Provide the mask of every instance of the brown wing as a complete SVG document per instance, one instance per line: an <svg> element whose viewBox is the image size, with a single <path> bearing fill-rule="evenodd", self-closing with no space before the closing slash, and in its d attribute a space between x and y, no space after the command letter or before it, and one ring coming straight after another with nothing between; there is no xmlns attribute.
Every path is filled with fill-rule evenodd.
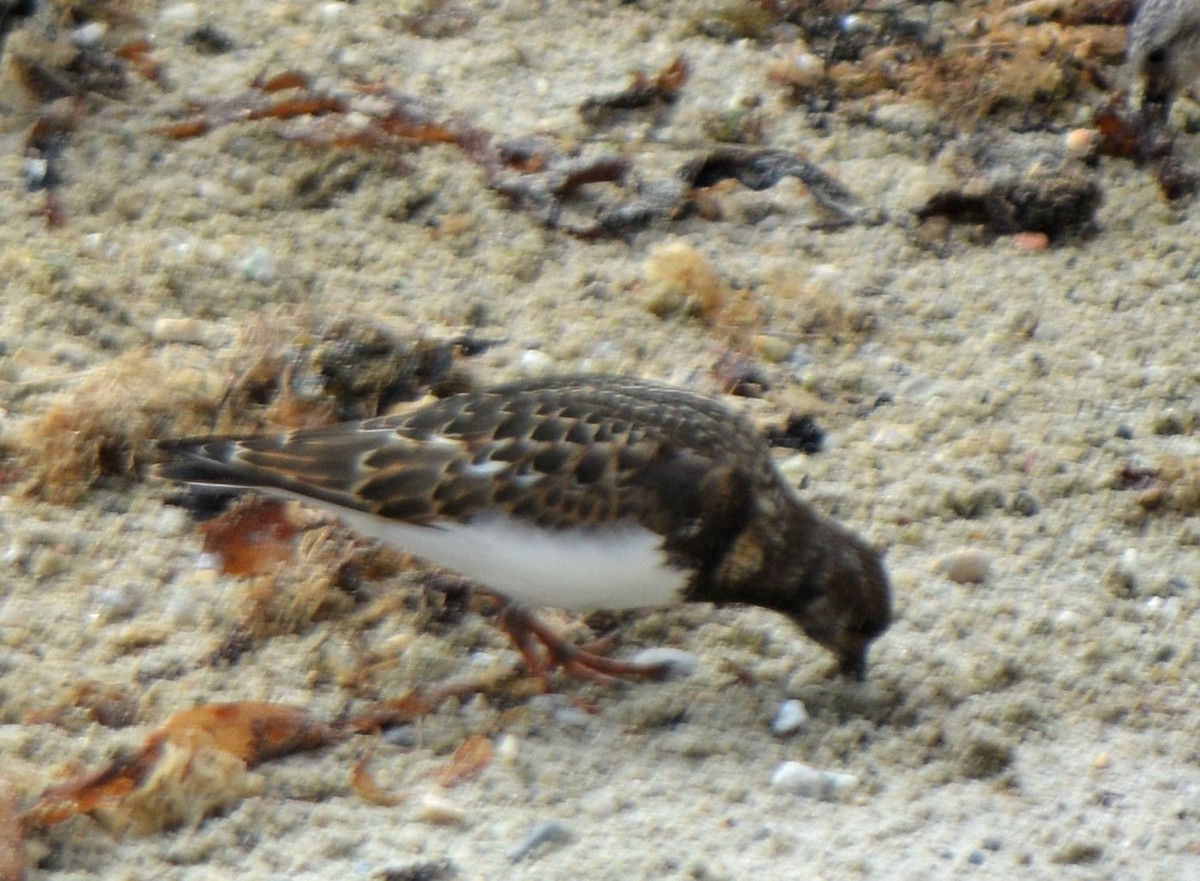
<svg viewBox="0 0 1200 881"><path fill-rule="evenodd" d="M172 440L159 445L171 459L159 469L162 477L195 483L277 490L409 522L466 517L483 508L498 508L550 528L634 519L663 534L677 536L676 548L702 541L715 514L722 521L748 497L750 483L770 478L770 463L761 440L745 422L713 399L656 384L608 377L567 377L513 384L436 401L413 412L351 424L264 437ZM747 473L744 462L757 463L764 473Z"/></svg>

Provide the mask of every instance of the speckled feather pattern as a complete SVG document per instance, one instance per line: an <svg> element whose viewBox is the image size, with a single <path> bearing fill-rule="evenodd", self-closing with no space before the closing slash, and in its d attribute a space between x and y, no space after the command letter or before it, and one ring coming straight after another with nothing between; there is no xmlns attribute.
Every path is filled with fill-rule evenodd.
<svg viewBox="0 0 1200 881"><path fill-rule="evenodd" d="M754 486L760 505L773 508L788 491L773 466L766 445L745 421L711 397L632 379L566 378L549 382L517 383L435 401L414 411L347 425L264 436L163 442L161 449L190 453L190 457L162 468L163 476L177 480L226 484L235 474L239 485L282 489L383 517L420 524L446 519L464 520L483 509L498 509L554 530L633 519L664 535L674 531L683 539L685 523L724 501L702 497L701 488L717 488L733 462ZM216 474L205 472L216 463L222 463Z"/></svg>
<svg viewBox="0 0 1200 881"><path fill-rule="evenodd" d="M876 553L854 535L807 509L776 469L766 444L746 421L714 398L656 383L620 377L573 376L514 383L434 401L411 411L357 423L257 437L201 438L163 441L162 477L191 483L258 489L311 499L344 513L350 523L394 522L407 527L468 524L501 515L550 533L607 535L622 524L633 524L661 537L663 559L689 575L681 599L753 603L785 612L851 667L859 663L867 643L890 622L890 593Z"/></svg>

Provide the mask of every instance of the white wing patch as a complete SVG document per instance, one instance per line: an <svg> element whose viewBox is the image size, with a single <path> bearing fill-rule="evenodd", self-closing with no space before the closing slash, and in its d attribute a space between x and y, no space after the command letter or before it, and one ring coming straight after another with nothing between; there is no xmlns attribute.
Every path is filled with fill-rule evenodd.
<svg viewBox="0 0 1200 881"><path fill-rule="evenodd" d="M619 609L664 606L679 602L688 574L669 564L662 549L662 536L635 524L551 532L500 512L485 512L464 523L444 522L436 526L420 526L330 506L351 528L458 573L528 607L552 606L570 610Z"/></svg>

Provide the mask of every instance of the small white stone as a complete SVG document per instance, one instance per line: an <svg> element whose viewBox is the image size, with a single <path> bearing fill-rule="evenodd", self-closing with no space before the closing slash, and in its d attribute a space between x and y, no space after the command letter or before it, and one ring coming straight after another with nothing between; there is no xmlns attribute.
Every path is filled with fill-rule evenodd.
<svg viewBox="0 0 1200 881"><path fill-rule="evenodd" d="M539 350L533 349L527 349L521 353L520 363L522 368L529 371L544 371L550 368L552 361L551 357Z"/></svg>
<svg viewBox="0 0 1200 881"><path fill-rule="evenodd" d="M47 175L49 171L49 162L44 158L28 158L24 163L24 172L27 183L31 188L38 188L44 186Z"/></svg>
<svg viewBox="0 0 1200 881"><path fill-rule="evenodd" d="M346 46L337 54L337 60L340 65L347 68L365 68L371 63L375 56L364 47L358 46Z"/></svg>
<svg viewBox="0 0 1200 881"><path fill-rule="evenodd" d="M1071 631L1078 629L1082 617L1071 609L1065 609L1058 612L1054 619L1054 626L1060 630Z"/></svg>
<svg viewBox="0 0 1200 881"><path fill-rule="evenodd" d="M164 8L159 14L159 19L163 24L190 25L199 20L199 9L198 4L190 2L182 2Z"/></svg>
<svg viewBox="0 0 1200 881"><path fill-rule="evenodd" d="M875 433L870 442L872 446L882 450L891 451L897 451L911 449L916 446L916 438L912 430L906 426L883 426Z"/></svg>
<svg viewBox="0 0 1200 881"><path fill-rule="evenodd" d="M264 284L271 284L276 280L278 269L277 260L274 254L259 244L252 248L239 263L238 269L246 279Z"/></svg>
<svg viewBox="0 0 1200 881"><path fill-rule="evenodd" d="M791 699L781 703L771 724L772 733L778 737L785 737L795 733L807 725L809 718L805 705L799 700Z"/></svg>
<svg viewBox="0 0 1200 881"><path fill-rule="evenodd" d="M494 753L497 760L504 765L513 765L519 757L520 751L520 739L514 735L505 733L499 736L497 740Z"/></svg>
<svg viewBox="0 0 1200 881"><path fill-rule="evenodd" d="M340 18L346 12L347 4L342 2L329 2L321 5L319 12L320 16L323 21L333 21Z"/></svg>
<svg viewBox="0 0 1200 881"><path fill-rule="evenodd" d="M104 586L94 593L93 616L101 621L108 622L132 617L140 604L142 598L140 592L131 586L126 584Z"/></svg>
<svg viewBox="0 0 1200 881"><path fill-rule="evenodd" d="M563 727L580 729L588 726L592 723L592 718L589 714L575 706L568 706L560 708L554 712L553 716L554 722Z"/></svg>
<svg viewBox="0 0 1200 881"><path fill-rule="evenodd" d="M194 566L197 570L218 570L222 568L223 560L220 554L209 552L202 552L197 555Z"/></svg>
<svg viewBox="0 0 1200 881"><path fill-rule="evenodd" d="M93 21L76 28L71 35L71 40L73 44L81 48L89 48L98 46L108 30L107 24L97 21Z"/></svg>
<svg viewBox="0 0 1200 881"><path fill-rule="evenodd" d="M635 654L630 660L634 664L652 666L663 665L667 667L666 676L671 677L683 677L692 675L699 667L699 658L694 654L682 650L669 647L651 647L643 650Z"/></svg>
<svg viewBox="0 0 1200 881"><path fill-rule="evenodd" d="M1078 159L1086 159L1096 151L1099 138L1098 133L1094 130L1086 128L1076 128L1066 133L1064 137L1064 146L1069 155Z"/></svg>
<svg viewBox="0 0 1200 881"><path fill-rule="evenodd" d="M466 822L468 815L466 809L451 800L431 793L422 796L417 813L417 818L422 821L439 825L461 825Z"/></svg>
<svg viewBox="0 0 1200 881"><path fill-rule="evenodd" d="M497 663L498 656L495 652L480 650L474 650L468 656L468 661L472 666L485 669L491 667Z"/></svg>
<svg viewBox="0 0 1200 881"><path fill-rule="evenodd" d="M796 761L785 761L777 767L771 778L771 787L786 792L827 801L843 800L857 785L859 781L853 775L824 771Z"/></svg>
<svg viewBox="0 0 1200 881"><path fill-rule="evenodd" d="M988 579L991 569L990 558L983 552L976 549L965 549L945 555L938 559L934 568L952 581L962 584L981 584Z"/></svg>

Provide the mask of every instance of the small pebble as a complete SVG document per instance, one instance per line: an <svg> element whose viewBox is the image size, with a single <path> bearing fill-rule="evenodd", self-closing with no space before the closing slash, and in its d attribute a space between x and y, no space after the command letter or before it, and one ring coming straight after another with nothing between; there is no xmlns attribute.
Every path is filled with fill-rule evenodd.
<svg viewBox="0 0 1200 881"><path fill-rule="evenodd" d="M132 617L140 604L142 598L140 591L127 584L107 586L96 591L93 598L94 602L92 614L94 618L104 622L110 622Z"/></svg>
<svg viewBox="0 0 1200 881"><path fill-rule="evenodd" d="M827 801L843 800L858 784L857 778L852 775L820 770L796 761L786 761L777 767L771 777L771 787L786 792Z"/></svg>
<svg viewBox="0 0 1200 881"><path fill-rule="evenodd" d="M1092 156L1098 147L1098 135L1095 130L1084 128L1078 128L1070 131L1064 136L1064 145L1068 154L1077 159L1086 159Z"/></svg>
<svg viewBox="0 0 1200 881"><path fill-rule="evenodd" d="M1040 232L1022 232L1012 235L1012 241L1015 247L1019 250L1029 252L1046 251L1050 246L1050 240L1047 234Z"/></svg>
<svg viewBox="0 0 1200 881"><path fill-rule="evenodd" d="M509 858L513 863L521 862L532 852L545 843L562 843L570 840L572 836L568 828L560 822L552 820L540 825L516 848L510 853Z"/></svg>
<svg viewBox="0 0 1200 881"><path fill-rule="evenodd" d="M159 14L159 21L164 24L176 24L189 25L195 23L199 18L199 5L191 2L183 2L164 8Z"/></svg>
<svg viewBox="0 0 1200 881"><path fill-rule="evenodd" d="M506 765L511 765L515 763L519 756L520 752L520 739L511 734L501 734L497 740L494 754L496 759L500 762Z"/></svg>
<svg viewBox="0 0 1200 881"><path fill-rule="evenodd" d="M410 748L416 746L420 740L414 726L410 725L406 725L387 729L382 736L382 741L389 745L406 748Z"/></svg>
<svg viewBox="0 0 1200 881"><path fill-rule="evenodd" d="M553 718L558 725L569 728L583 728L589 726L592 721L592 716L580 708L573 706L565 706L554 711Z"/></svg>
<svg viewBox="0 0 1200 881"><path fill-rule="evenodd" d="M789 360L795 347L791 341L782 337L771 334L760 334L754 338L754 347L761 358L772 363L783 363Z"/></svg>
<svg viewBox="0 0 1200 881"><path fill-rule="evenodd" d="M917 438L910 428L903 426L884 426L877 431L870 440L871 445L885 451L897 451L914 448L917 444Z"/></svg>
<svg viewBox="0 0 1200 881"><path fill-rule="evenodd" d="M71 35L71 42L81 48L94 48L98 46L108 30L107 24L97 21L93 21L76 28Z"/></svg>
<svg viewBox="0 0 1200 881"><path fill-rule="evenodd" d="M637 653L630 659L632 663L647 665L667 665L666 675L670 677L683 677L693 675L699 666L699 659L697 655L682 650L669 647L651 647Z"/></svg>
<svg viewBox="0 0 1200 881"><path fill-rule="evenodd" d="M1055 627L1062 631L1073 631L1078 629L1081 620L1081 616L1072 610L1065 609L1057 613L1053 621Z"/></svg>
<svg viewBox="0 0 1200 881"><path fill-rule="evenodd" d="M418 809L417 816L422 821L440 825L460 825L466 822L468 815L466 809L456 803L438 795L427 794L422 798Z"/></svg>
<svg viewBox="0 0 1200 881"><path fill-rule="evenodd" d="M965 549L942 556L935 564L935 570L946 576L949 580L962 584L981 584L989 578L991 566L989 557L982 551L975 549Z"/></svg>
<svg viewBox="0 0 1200 881"><path fill-rule="evenodd" d="M785 737L795 733L807 725L809 718L805 705L800 700L792 699L781 703L771 724L772 733L778 737Z"/></svg>
<svg viewBox="0 0 1200 881"><path fill-rule="evenodd" d="M544 352L534 349L526 349L521 353L520 362L522 369L531 372L544 371L550 368L552 361L551 357Z"/></svg>
<svg viewBox="0 0 1200 881"><path fill-rule="evenodd" d="M262 245L256 245L239 262L237 268L246 279L266 285L273 283L277 279L278 271L278 263L274 254Z"/></svg>
<svg viewBox="0 0 1200 881"><path fill-rule="evenodd" d="M197 554L194 565L197 570L220 570L223 564L223 560L220 554L205 551Z"/></svg>

